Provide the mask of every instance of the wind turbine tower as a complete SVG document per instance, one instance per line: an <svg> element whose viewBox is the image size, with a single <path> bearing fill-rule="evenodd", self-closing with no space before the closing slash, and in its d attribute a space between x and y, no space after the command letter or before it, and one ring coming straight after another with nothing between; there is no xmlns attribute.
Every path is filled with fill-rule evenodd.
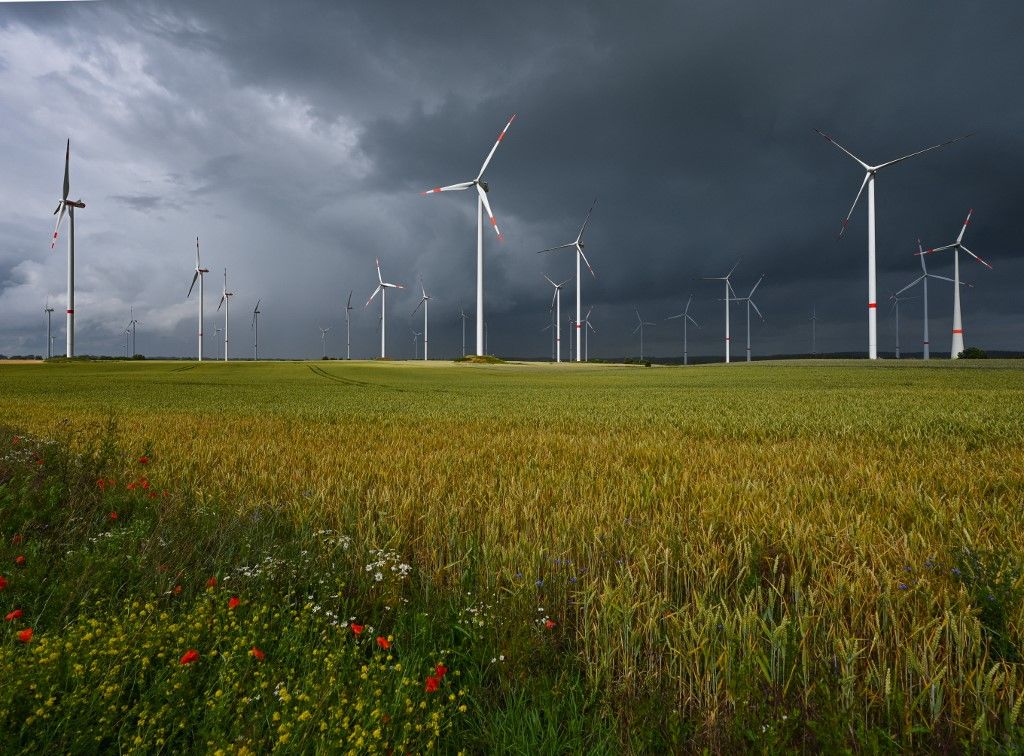
<svg viewBox="0 0 1024 756"><path fill-rule="evenodd" d="M75 241L75 224L74 213L75 209L85 209L85 204L80 200L73 201L68 199L70 187L69 178L70 138L67 142L62 197L54 213L58 216L55 227L51 244L51 250L55 248L61 223L66 212L69 219L68 247L67 288L66 328L66 355L69 359L74 356L74 317L75 313L74 296L74 263Z"/></svg>

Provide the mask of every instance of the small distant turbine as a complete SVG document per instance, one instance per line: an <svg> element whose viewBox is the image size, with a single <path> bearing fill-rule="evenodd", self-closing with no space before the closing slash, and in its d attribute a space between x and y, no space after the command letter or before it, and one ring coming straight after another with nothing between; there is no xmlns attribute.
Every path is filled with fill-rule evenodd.
<svg viewBox="0 0 1024 756"><path fill-rule="evenodd" d="M53 214L58 216L55 227L51 244L51 250L55 248L61 223L66 212L69 219L67 283L66 332L66 355L69 359L74 356L74 272L75 228L74 209L84 209L85 205L81 200L73 201L68 199L70 187L69 180L70 138L67 142L62 198Z"/></svg>
<svg viewBox="0 0 1024 756"><path fill-rule="evenodd" d="M326 334L330 331L330 327L325 328L319 327L321 333L322 347L322 359L327 360L326 339Z"/></svg>
<svg viewBox="0 0 1024 756"><path fill-rule="evenodd" d="M684 351L684 365L688 365L688 337L687 333L688 327L688 323L691 323L699 328L700 327L696 320L688 314L688 311L693 299L692 293L688 299L684 310L679 314L665 318L668 320L682 319L684 335L683 343Z"/></svg>
<svg viewBox="0 0 1024 756"><path fill-rule="evenodd" d="M202 267L200 260L199 239L197 236L196 247L196 263L194 275L189 291L186 298L189 298L197 280L200 286L199 293L198 348L198 361L203 361L203 332L204 310L204 293L203 276L210 271Z"/></svg>
<svg viewBox="0 0 1024 756"><path fill-rule="evenodd" d="M229 357L229 307L230 299L233 295L233 292L229 292L227 286L227 271L225 267L224 272L224 285L221 298L218 307L218 312L223 305L224 307L225 317L223 330L225 335L224 340L224 361L228 361Z"/></svg>
<svg viewBox="0 0 1024 756"><path fill-rule="evenodd" d="M381 311L380 318L381 340L381 357L383 360L386 356L386 292L388 288L397 289L405 288L400 284L389 283L383 281L380 268L379 257L376 260L376 266L378 277L378 285L369 298L364 308L369 305L379 292L381 295Z"/></svg>
<svg viewBox="0 0 1024 756"><path fill-rule="evenodd" d="M428 309L431 296L427 293L423 284L422 275L420 281L422 295L416 307L412 312L413 316L419 309L422 305L424 312L424 331L422 331L424 348L424 361L428 360L429 329L428 318Z"/></svg>
<svg viewBox="0 0 1024 756"><path fill-rule="evenodd" d="M747 302L746 313L746 361L751 362L751 344L750 339L751 335L750 324L750 311L751 306L763 322L764 317L754 302L752 296L764 277L763 273L746 297L740 298L734 296L733 301L738 302Z"/></svg>
<svg viewBox="0 0 1024 756"><path fill-rule="evenodd" d="M639 313L638 308L635 308L636 318L637 316L638 324L634 329L632 333L635 334L638 330L640 334L640 362L644 360L643 350L644 340L644 326L654 327L656 323L644 321Z"/></svg>
<svg viewBox="0 0 1024 756"><path fill-rule="evenodd" d="M47 359L52 358L52 342L54 337L51 334L51 316L54 310L49 304L47 300L44 310L46 314L47 320Z"/></svg>
<svg viewBox="0 0 1024 756"><path fill-rule="evenodd" d="M875 189L875 179L878 171L917 156L948 145L970 136L971 134L960 136L878 165L869 165L826 134L816 129L817 133L853 160L865 170L865 175L859 190L841 227L839 238L843 237L851 216L866 186L868 190L868 312L869 344L868 355L869 359L877 359L877 321L876 276Z"/></svg>
<svg viewBox="0 0 1024 756"><path fill-rule="evenodd" d="M346 328L346 360L351 360L351 347L350 324L350 313L353 309L351 302L353 292L350 290L345 308Z"/></svg>
<svg viewBox="0 0 1024 756"><path fill-rule="evenodd" d="M470 181L432 189L421 193L425 195L450 191L458 191L475 188L478 195L477 220L477 305L476 352L479 357L485 354L485 332L483 273L483 214L485 210L500 242L504 239L498 228L497 223L487 198L489 186L482 178L496 150L505 137L516 115L514 113L509 119L504 129L500 132L494 145L484 161L476 178Z"/></svg>
<svg viewBox="0 0 1024 756"><path fill-rule="evenodd" d="M969 210L968 215L958 236L954 243L937 248L931 249L918 253L922 256L950 249L954 249L954 308L951 353L951 359L957 359L964 348L962 319L961 318L960 297L959 252L962 251L967 253L981 264L992 270L991 265L976 255L963 245L962 242L966 229L969 224L973 210Z"/></svg>
<svg viewBox="0 0 1024 756"><path fill-rule="evenodd" d="M561 290L567 281L562 282L557 284L544 274L543 276L554 288L553 297L551 307L555 308L556 338L556 362L561 363L561 330L560 325L561 321L560 306L560 296Z"/></svg>
<svg viewBox="0 0 1024 756"><path fill-rule="evenodd" d="M254 361L258 361L258 319L261 312L259 309L261 303L261 299L258 299L253 311L253 315L251 323L251 328L254 334Z"/></svg>
<svg viewBox="0 0 1024 756"><path fill-rule="evenodd" d="M810 320L812 327L812 357L817 356L816 347L816 310L814 306L812 306L812 313ZM927 336L926 338L926 344L927 342Z"/></svg>
<svg viewBox="0 0 1024 756"><path fill-rule="evenodd" d="M130 320L127 327L131 330L131 356L137 355L136 346L136 327L140 324L138 320L134 318L133 307L130 310Z"/></svg>
<svg viewBox="0 0 1024 756"><path fill-rule="evenodd" d="M900 304L905 301L916 299L916 296L909 296L901 297L894 293L890 298L892 302L890 310L895 310L896 345L895 348L895 359L901 359L900 340Z"/></svg>
<svg viewBox="0 0 1024 756"><path fill-rule="evenodd" d="M410 327L410 331L412 335L412 339L414 346L414 359L418 359L418 349L419 337L423 335L423 334ZM426 343L425 346L426 349Z"/></svg>
<svg viewBox="0 0 1024 756"><path fill-rule="evenodd" d="M576 318L574 322L577 330L576 349L576 361L580 362L581 358L579 331L582 325L581 316L581 260L586 264L593 277L597 278L583 251L585 246L582 240L585 229L589 223L592 212L598 200L595 198L575 241L554 247L542 250L538 253L550 252L565 249L574 249L576 253ZM570 334L570 358L572 353L571 340Z"/></svg>
<svg viewBox="0 0 1024 756"><path fill-rule="evenodd" d="M584 336L584 361L589 362L589 339L588 332L592 331L596 333L596 328L590 323L590 316L594 307L590 307L588 310L583 322L584 326L583 332Z"/></svg>
<svg viewBox="0 0 1024 756"><path fill-rule="evenodd" d="M730 363L731 340L730 331L730 304L732 296L734 296L730 281L730 277L740 262L737 262L724 277L705 277L705 280L720 280L725 282L725 362Z"/></svg>
<svg viewBox="0 0 1024 756"><path fill-rule="evenodd" d="M472 316L466 313L463 307L460 305L459 317L462 322L462 356L466 357L465 329L466 320L471 318Z"/></svg>
<svg viewBox="0 0 1024 756"><path fill-rule="evenodd" d="M920 239L918 243L918 255L923 272L922 275L895 293L894 297L910 289L918 283L922 283L923 307L923 360L930 360L929 320L928 313L928 279L931 278L953 282L951 278L928 273L925 262L925 257ZM970 287L970 284L962 283L960 285Z"/></svg>

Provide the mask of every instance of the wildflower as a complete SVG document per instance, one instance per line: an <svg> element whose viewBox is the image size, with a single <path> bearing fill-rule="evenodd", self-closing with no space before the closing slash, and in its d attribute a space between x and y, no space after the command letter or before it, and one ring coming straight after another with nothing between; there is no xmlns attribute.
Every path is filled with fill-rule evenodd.
<svg viewBox="0 0 1024 756"><path fill-rule="evenodd" d="M557 624L556 622L549 618L544 620L544 626L546 630L552 630Z"/></svg>
<svg viewBox="0 0 1024 756"><path fill-rule="evenodd" d="M211 576L206 583L207 588L211 588L216 587L218 582L216 576Z"/></svg>
<svg viewBox="0 0 1024 756"><path fill-rule="evenodd" d="M0 575L0 590L3 590L7 587L8 583L5 577L6 576Z"/></svg>
<svg viewBox="0 0 1024 756"><path fill-rule="evenodd" d="M900 582L898 585L898 589L902 591L907 591L909 586L906 583Z"/></svg>
<svg viewBox="0 0 1024 756"><path fill-rule="evenodd" d="M115 511L111 511L109 514L109 519L112 521L116 521L118 518L118 513Z"/></svg>
<svg viewBox="0 0 1024 756"><path fill-rule="evenodd" d="M195 662L199 660L200 657L199 652L193 649L190 649L181 656L180 661L180 665L187 665Z"/></svg>
<svg viewBox="0 0 1024 756"><path fill-rule="evenodd" d="M16 534L12 536L11 541L10 541L12 545L19 545L23 543L24 539L24 535L20 533L16 533Z"/></svg>
<svg viewBox="0 0 1024 756"><path fill-rule="evenodd" d="M44 464L44 460L41 458L37 458L36 463L38 465L42 465Z"/></svg>
<svg viewBox="0 0 1024 756"><path fill-rule="evenodd" d="M229 609L235 609L240 603L240 599L236 596L231 596L228 601L227 605Z"/></svg>
<svg viewBox="0 0 1024 756"><path fill-rule="evenodd" d="M435 675L438 680L442 679L448 671L448 668L442 664L437 664L435 670Z"/></svg>
<svg viewBox="0 0 1024 756"><path fill-rule="evenodd" d="M152 491L148 493L148 498L153 499L154 499L158 498L158 494Z"/></svg>
<svg viewBox="0 0 1024 756"><path fill-rule="evenodd" d="M150 460L150 459L147 455L143 455L139 457L138 462L143 465L148 464Z"/></svg>
<svg viewBox="0 0 1024 756"><path fill-rule="evenodd" d="M17 638L19 642L26 644L30 642L33 636L33 628L27 628L22 630L17 633Z"/></svg>
<svg viewBox="0 0 1024 756"><path fill-rule="evenodd" d="M148 479L144 478L146 477L141 477L139 481L139 486L140 484L143 489L148 489L150 486Z"/></svg>
<svg viewBox="0 0 1024 756"><path fill-rule="evenodd" d="M24 555L17 555L14 561L17 566L25 566L26 562L26 559Z"/></svg>
<svg viewBox="0 0 1024 756"><path fill-rule="evenodd" d="M350 627L355 635L360 635L364 629L364 625L352 623Z"/></svg>
<svg viewBox="0 0 1024 756"><path fill-rule="evenodd" d="M428 693L432 693L437 691L439 686L439 678L433 676L429 676L426 678L425 691Z"/></svg>
<svg viewBox="0 0 1024 756"><path fill-rule="evenodd" d="M258 661L262 662L265 658L265 652L260 649L256 646L253 646L250 651L249 654Z"/></svg>
<svg viewBox="0 0 1024 756"><path fill-rule="evenodd" d="M182 591L182 587L180 584L174 586L173 591L174 595L180 595Z"/></svg>
<svg viewBox="0 0 1024 756"><path fill-rule="evenodd" d="M135 483L133 482L131 482L125 485L128 490L134 490L135 488Z"/></svg>
<svg viewBox="0 0 1024 756"><path fill-rule="evenodd" d="M20 609L14 609L5 616L5 621L10 622L23 616L23 611Z"/></svg>
<svg viewBox="0 0 1024 756"><path fill-rule="evenodd" d="M12 444L14 445L18 445L22 439L18 436L14 436L12 440Z"/></svg>
<svg viewBox="0 0 1024 756"><path fill-rule="evenodd" d="M377 636L376 641L377 645L382 649L386 650L390 648L391 642L387 638L382 636Z"/></svg>
<svg viewBox="0 0 1024 756"><path fill-rule="evenodd" d="M101 478L100 477L97 481L97 485L102 492L105 488L105 484L106 485L105 479Z"/></svg>

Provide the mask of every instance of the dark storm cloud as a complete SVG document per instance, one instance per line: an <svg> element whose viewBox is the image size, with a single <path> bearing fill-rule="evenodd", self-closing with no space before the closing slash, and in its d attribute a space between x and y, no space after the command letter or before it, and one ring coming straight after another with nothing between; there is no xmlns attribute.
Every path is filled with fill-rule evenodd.
<svg viewBox="0 0 1024 756"><path fill-rule="evenodd" d="M702 329L691 331L691 355L721 352L721 285L700 279L723 274L739 259L734 286L741 295L765 272L757 300L768 321L755 326L755 352L795 352L809 349L808 315L817 307L820 350L865 350L866 208L862 199L843 241L835 235L864 174L811 129L824 129L869 162L880 162L972 130L970 139L882 172L877 180L879 301L917 276L916 238L931 247L954 239L968 207L976 210L967 241L996 271L961 260L964 278L976 284L963 303L969 343L1023 350L1017 289L1024 273L1020 260L1024 106L1015 95L1024 61L1015 36L1024 23L1021 4L810 2L683 4L343 4L305 0L293 3L106 4L0 10L10 46L52 40L84 53L84 62L39 71L35 77L78 106L77 123L95 135L83 148L84 164L125 142L133 146L120 174L102 186L114 202L140 212L177 211L156 234L141 224L130 238L106 237L104 250L142 248L137 275L162 282L150 300L163 344L190 350L191 306L166 293L189 276L189 236L208 237L212 269L231 266L241 291L264 297L261 352L301 357L319 353L318 323L344 325L340 302L351 288L362 302L374 286L373 257L381 256L388 276L411 285L421 273L437 297L431 338L437 354L459 351L458 302L472 306L475 270L474 203L469 193L420 197L422 189L472 178L510 112L520 113L488 172L490 197L507 242L486 238L489 342L494 352L521 355L546 355L549 290L540 273L563 279L572 273L572 254L539 257L535 250L573 239L592 200L599 197L586 249L598 275L584 280L584 308L595 305L593 356L636 353L633 307L661 325L647 333L647 350L666 355L679 352L678 322L664 323L693 294ZM61 271L57 261L39 255L32 275L0 293L0 306L25 310L0 329L0 345L24 343L35 314L34 291ZM0 266L14 268L35 242L24 234L28 207L1 237ZM393 300L390 335L394 354L412 353L406 327L415 296ZM372 308L355 312L353 350L371 355L377 318ZM933 334L948 334L950 292L936 285L932 300ZM0 92L3 115L13 108L48 107L27 94ZM902 312L904 349L920 340L917 307ZM883 304L879 319L880 349L892 349L892 320ZM25 70L17 49L0 49L6 70ZM931 270L948 274L950 257L933 256ZM5 156L19 149L10 137L0 143ZM49 204L53 177L38 190ZM572 290L563 297L563 313L574 308ZM97 92L111 101L97 109Z"/></svg>

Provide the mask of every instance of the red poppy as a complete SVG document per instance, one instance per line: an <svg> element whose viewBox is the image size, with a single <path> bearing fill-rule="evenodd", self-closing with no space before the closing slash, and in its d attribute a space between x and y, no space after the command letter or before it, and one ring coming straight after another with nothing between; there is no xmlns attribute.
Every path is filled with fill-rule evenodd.
<svg viewBox="0 0 1024 756"><path fill-rule="evenodd" d="M107 486L111 488L117 487L116 486L116 480L114 479L108 479L107 482Z"/></svg>
<svg viewBox="0 0 1024 756"><path fill-rule="evenodd" d="M36 461L37 466L38 465L42 465L44 464L44 460L42 458L38 458Z"/></svg>
<svg viewBox="0 0 1024 756"><path fill-rule="evenodd" d="M14 560L15 564L18 566L25 566L26 563L26 559L24 555L17 555Z"/></svg>
<svg viewBox="0 0 1024 756"><path fill-rule="evenodd" d="M442 664L438 664L435 669L435 675L439 680L444 677L448 670L448 668Z"/></svg>
<svg viewBox="0 0 1024 756"><path fill-rule="evenodd" d="M175 585L173 589L173 594L177 595L181 594L182 590L182 586L180 585Z"/></svg>
<svg viewBox="0 0 1024 756"><path fill-rule="evenodd" d="M0 575L0 590L4 590L7 587L8 583L7 579L2 575Z"/></svg>
<svg viewBox="0 0 1024 756"><path fill-rule="evenodd" d="M548 630L552 629L558 624L549 618L544 621L544 627Z"/></svg>
<svg viewBox="0 0 1024 756"><path fill-rule="evenodd" d="M21 440L19 436L14 436L12 440L12 444L14 445L18 445L19 444Z"/></svg>
<svg viewBox="0 0 1024 756"><path fill-rule="evenodd" d="M353 623L350 627L355 635L360 635L364 630L364 625L357 624Z"/></svg>
<svg viewBox="0 0 1024 756"><path fill-rule="evenodd" d="M128 490L134 490L135 486L135 482L131 482L125 485Z"/></svg>
<svg viewBox="0 0 1024 756"><path fill-rule="evenodd" d="M206 583L206 586L212 588L212 587L216 587L218 581L217 580L216 576L211 576Z"/></svg>
<svg viewBox="0 0 1024 756"><path fill-rule="evenodd" d="M433 676L427 676L426 681L425 688L426 692L431 693L435 692L438 690L440 678Z"/></svg>
<svg viewBox="0 0 1024 756"><path fill-rule="evenodd" d="M23 616L23 611L20 609L15 609L7 614L4 621L10 622Z"/></svg>
<svg viewBox="0 0 1024 756"><path fill-rule="evenodd" d="M33 628L27 628L22 630L17 633L17 639L22 643L29 643L33 636Z"/></svg>
<svg viewBox="0 0 1024 756"><path fill-rule="evenodd" d="M11 537L11 541L10 541L12 545L19 545L23 543L24 537L22 533L18 533Z"/></svg>
<svg viewBox="0 0 1024 756"><path fill-rule="evenodd" d="M187 665L198 661L200 657L199 652L193 649L190 649L181 656L180 661L180 665Z"/></svg>
<svg viewBox="0 0 1024 756"><path fill-rule="evenodd" d="M116 511L112 511L109 515L109 519L113 521L117 520L118 518L118 514Z"/></svg>
<svg viewBox="0 0 1024 756"><path fill-rule="evenodd" d="M229 609L235 609L240 603L240 599L236 596L231 596L228 601L227 605Z"/></svg>
<svg viewBox="0 0 1024 756"><path fill-rule="evenodd" d="M145 478L140 478L140 479L139 483L143 489L148 489L150 486L149 481Z"/></svg>
<svg viewBox="0 0 1024 756"><path fill-rule="evenodd" d="M163 491L162 489L161 495L163 498L167 498L169 495L169 491L165 489Z"/></svg>
<svg viewBox="0 0 1024 756"><path fill-rule="evenodd" d="M100 490L104 490L106 482L103 478L101 478L97 480L97 484Z"/></svg>
<svg viewBox="0 0 1024 756"><path fill-rule="evenodd" d="M144 455L140 456L138 460L140 464L144 464L142 465L148 464L150 460L148 456Z"/></svg>
<svg viewBox="0 0 1024 756"><path fill-rule="evenodd" d="M265 652L255 646L253 646L250 651L250 655L258 661L262 662L265 658Z"/></svg>
<svg viewBox="0 0 1024 756"><path fill-rule="evenodd" d="M376 641L377 645L382 649L386 650L390 648L391 643L386 637L382 636L377 636Z"/></svg>

